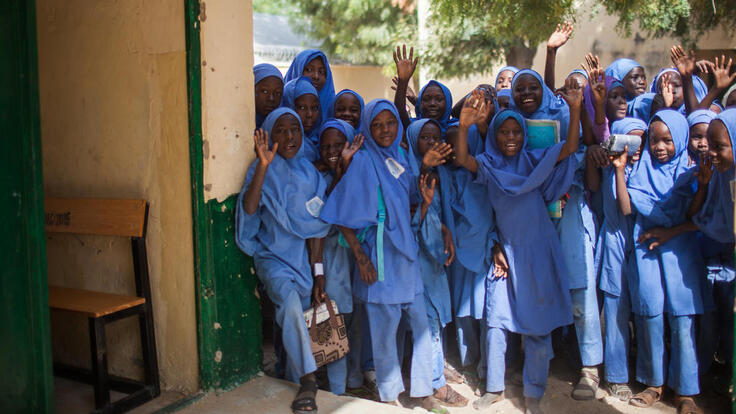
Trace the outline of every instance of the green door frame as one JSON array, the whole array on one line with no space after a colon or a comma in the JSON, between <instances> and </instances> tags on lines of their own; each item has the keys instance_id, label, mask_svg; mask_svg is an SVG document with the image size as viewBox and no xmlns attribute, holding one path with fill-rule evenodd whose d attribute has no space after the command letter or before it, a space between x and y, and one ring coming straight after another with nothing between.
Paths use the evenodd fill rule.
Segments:
<instances>
[{"instance_id":1,"label":"green door frame","mask_svg":"<svg viewBox=\"0 0 736 414\"><path fill-rule=\"evenodd\" d=\"M0 310L5 317L0 332L0 368L4 374L0 376L0 406L5 413L51 413L54 409L52 363L47 285L39 105L35 2L23 0L6 0L0 11L0 79L3 91L0 95L0 130L3 134L0 163L3 167L0 177L0 225L11 236L0 238L0 249L3 266L0 294Z\"/></svg>"}]
</instances>

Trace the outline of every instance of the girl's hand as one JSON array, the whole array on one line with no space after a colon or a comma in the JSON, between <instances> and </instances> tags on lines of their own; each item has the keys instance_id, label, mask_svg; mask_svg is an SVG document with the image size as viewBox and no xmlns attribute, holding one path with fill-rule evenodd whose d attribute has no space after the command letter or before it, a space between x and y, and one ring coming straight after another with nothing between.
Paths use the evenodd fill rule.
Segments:
<instances>
[{"instance_id":1,"label":"girl's hand","mask_svg":"<svg viewBox=\"0 0 736 414\"><path fill-rule=\"evenodd\" d=\"M344 147L341 152L339 165L343 172L346 171L355 153L359 150L362 145L364 141L364 136L361 134L356 134L351 144L346 142Z\"/></svg>"},{"instance_id":2,"label":"girl's hand","mask_svg":"<svg viewBox=\"0 0 736 414\"><path fill-rule=\"evenodd\" d=\"M704 187L708 185L712 177L713 173L713 169L712 162L710 158L707 154L702 154L700 158L700 166L699 170L695 172L696 178L699 186L703 186Z\"/></svg>"},{"instance_id":3,"label":"girl's hand","mask_svg":"<svg viewBox=\"0 0 736 414\"><path fill-rule=\"evenodd\" d=\"M449 229L442 223L442 233L444 245L444 253L448 256L445 263L445 266L449 266L453 262L455 258L455 248L454 244L453 237Z\"/></svg>"},{"instance_id":4,"label":"girl's hand","mask_svg":"<svg viewBox=\"0 0 736 414\"><path fill-rule=\"evenodd\" d=\"M555 50L562 46L568 41L571 36L573 32L573 28L572 24L568 22L564 22L562 25L558 24L555 31L551 35L547 43L547 48Z\"/></svg>"},{"instance_id":5,"label":"girl's hand","mask_svg":"<svg viewBox=\"0 0 736 414\"><path fill-rule=\"evenodd\" d=\"M497 243L492 247L492 253L494 262L493 273L493 277L506 279L508 277L509 269L508 263L504 252L502 247Z\"/></svg>"},{"instance_id":6,"label":"girl's hand","mask_svg":"<svg viewBox=\"0 0 736 414\"><path fill-rule=\"evenodd\" d=\"M591 88L591 92L594 100L594 105L599 106L605 105L606 95L607 91L604 79L605 73L603 69L599 68L594 68L589 73L589 83Z\"/></svg>"},{"instance_id":7,"label":"girl's hand","mask_svg":"<svg viewBox=\"0 0 736 414\"><path fill-rule=\"evenodd\" d=\"M431 203L435 194L436 179L434 178L431 179L431 184L428 184L428 174L420 174L419 188L423 199L423 204L428 207Z\"/></svg>"},{"instance_id":8,"label":"girl's hand","mask_svg":"<svg viewBox=\"0 0 736 414\"><path fill-rule=\"evenodd\" d=\"M447 159L452 153L453 149L449 144L445 142L435 143L425 154L422 161L423 166L430 168L432 168L445 163Z\"/></svg>"},{"instance_id":9,"label":"girl's hand","mask_svg":"<svg viewBox=\"0 0 736 414\"><path fill-rule=\"evenodd\" d=\"M720 61L716 56L715 63L709 62L712 71L715 79L715 87L718 89L725 89L736 80L736 73L730 76L730 71L732 63L732 59L730 57L726 65L726 60L724 55L722 55Z\"/></svg>"},{"instance_id":10,"label":"girl's hand","mask_svg":"<svg viewBox=\"0 0 736 414\"><path fill-rule=\"evenodd\" d=\"M377 273L375 268L373 264L365 252L361 248L359 253L356 258L361 280L366 284L371 285L376 282L377 278Z\"/></svg>"},{"instance_id":11,"label":"girl's hand","mask_svg":"<svg viewBox=\"0 0 736 414\"><path fill-rule=\"evenodd\" d=\"M700 72L702 74L708 74L709 72L709 67L713 65L713 63L707 60L702 60L695 62L695 64L697 68Z\"/></svg>"},{"instance_id":12,"label":"girl's hand","mask_svg":"<svg viewBox=\"0 0 736 414\"><path fill-rule=\"evenodd\" d=\"M255 151L260 163L264 168L269 166L273 160L277 152L278 146L278 142L274 143L271 149L269 151L268 140L268 132L263 129L257 129L254 134L254 151Z\"/></svg>"},{"instance_id":13,"label":"girl's hand","mask_svg":"<svg viewBox=\"0 0 736 414\"><path fill-rule=\"evenodd\" d=\"M563 98L568 104L571 110L580 110L582 104L583 96L582 90L577 82L572 77L568 77L565 81L565 90L560 94Z\"/></svg>"},{"instance_id":14,"label":"girl's hand","mask_svg":"<svg viewBox=\"0 0 736 414\"><path fill-rule=\"evenodd\" d=\"M689 55L684 52L683 48L679 45L672 47L670 51L671 53L671 60L678 70L683 77L687 77L692 76L695 70L695 64L694 51L690 51Z\"/></svg>"},{"instance_id":15,"label":"girl's hand","mask_svg":"<svg viewBox=\"0 0 736 414\"><path fill-rule=\"evenodd\" d=\"M609 158L611 161L615 169L622 170L626 167L628 160L628 145L626 145L623 152L615 156L610 156Z\"/></svg>"},{"instance_id":16,"label":"girl's hand","mask_svg":"<svg viewBox=\"0 0 736 414\"><path fill-rule=\"evenodd\" d=\"M596 55L591 54L593 53L588 53L585 57L585 61L581 65L584 70L590 74L593 70L598 69L602 69L600 63L599 57Z\"/></svg>"},{"instance_id":17,"label":"girl's hand","mask_svg":"<svg viewBox=\"0 0 736 414\"><path fill-rule=\"evenodd\" d=\"M670 81L672 74L668 72L663 75L661 89L661 93L664 99L665 107L670 108L674 102L674 91Z\"/></svg>"},{"instance_id":18,"label":"girl's hand","mask_svg":"<svg viewBox=\"0 0 736 414\"><path fill-rule=\"evenodd\" d=\"M417 101L417 97L415 93L411 87L407 85L406 92L406 98L411 104L415 106ZM392 76L392 81L393 85L391 87L392 90L396 91L399 80L398 76L394 76L393 78Z\"/></svg>"},{"instance_id":19,"label":"girl's hand","mask_svg":"<svg viewBox=\"0 0 736 414\"><path fill-rule=\"evenodd\" d=\"M397 70L397 76L399 81L408 82L412 76L416 68L418 61L418 57L414 59L413 47L410 48L409 56L406 52L406 46L404 43L403 48L403 53L401 47L397 46L396 50L393 55Z\"/></svg>"},{"instance_id":20,"label":"girl's hand","mask_svg":"<svg viewBox=\"0 0 736 414\"><path fill-rule=\"evenodd\" d=\"M649 240L653 239L648 249L652 250L660 245L665 243L677 234L670 228L662 227L656 227L646 231L641 235L637 241L639 243L643 243Z\"/></svg>"},{"instance_id":21,"label":"girl's hand","mask_svg":"<svg viewBox=\"0 0 736 414\"><path fill-rule=\"evenodd\" d=\"M610 162L607 151L597 144L589 146L586 152L588 162L591 162L598 167L604 167L609 166Z\"/></svg>"},{"instance_id":22,"label":"girl's hand","mask_svg":"<svg viewBox=\"0 0 736 414\"><path fill-rule=\"evenodd\" d=\"M325 300L327 296L325 292L326 279L324 275L322 275L313 277L313 284L312 305L315 306L321 304Z\"/></svg>"},{"instance_id":23,"label":"girl's hand","mask_svg":"<svg viewBox=\"0 0 736 414\"><path fill-rule=\"evenodd\" d=\"M490 105L486 103L484 93L477 89L475 89L471 94L471 96L466 99L461 111L459 123L460 127L468 128L474 124L479 123L484 121L490 112Z\"/></svg>"}]
</instances>

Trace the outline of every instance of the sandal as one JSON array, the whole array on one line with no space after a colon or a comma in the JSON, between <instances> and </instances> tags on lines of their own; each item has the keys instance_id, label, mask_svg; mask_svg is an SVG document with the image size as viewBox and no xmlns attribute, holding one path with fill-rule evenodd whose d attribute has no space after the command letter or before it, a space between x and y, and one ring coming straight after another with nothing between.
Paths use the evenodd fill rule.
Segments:
<instances>
[{"instance_id":1,"label":"sandal","mask_svg":"<svg viewBox=\"0 0 736 414\"><path fill-rule=\"evenodd\" d=\"M435 391L433 397L437 400L439 404L449 407L463 407L467 406L468 402L467 398L466 398L453 389L449 385L445 385L445 386Z\"/></svg>"},{"instance_id":2,"label":"sandal","mask_svg":"<svg viewBox=\"0 0 736 414\"><path fill-rule=\"evenodd\" d=\"M702 412L698 406L695 403L692 397L688 396L679 396L679 395L675 397L675 404L677 408L677 414L702 414Z\"/></svg>"},{"instance_id":3,"label":"sandal","mask_svg":"<svg viewBox=\"0 0 736 414\"><path fill-rule=\"evenodd\" d=\"M473 407L477 410L482 410L487 408L494 404L504 400L505 398L503 390L499 392L487 392L480 398L473 402Z\"/></svg>"},{"instance_id":4,"label":"sandal","mask_svg":"<svg viewBox=\"0 0 736 414\"><path fill-rule=\"evenodd\" d=\"M627 401L631 399L633 395L633 393L628 384L622 383L608 383L607 390L611 396L616 398L621 401Z\"/></svg>"},{"instance_id":5,"label":"sandal","mask_svg":"<svg viewBox=\"0 0 736 414\"><path fill-rule=\"evenodd\" d=\"M444 372L443 372L447 382L457 384L461 384L465 382L465 377L446 362L445 361L444 368Z\"/></svg>"},{"instance_id":6,"label":"sandal","mask_svg":"<svg viewBox=\"0 0 736 414\"><path fill-rule=\"evenodd\" d=\"M662 395L662 387L649 387L642 391L632 396L629 401L629 404L637 407L644 408L648 408L661 399Z\"/></svg>"},{"instance_id":7,"label":"sandal","mask_svg":"<svg viewBox=\"0 0 736 414\"><path fill-rule=\"evenodd\" d=\"M581 377L578 383L574 388L571 396L573 399L581 401L586 400L591 400L595 398L600 379L597 374L597 368L593 367L585 367L580 372Z\"/></svg>"},{"instance_id":8,"label":"sandal","mask_svg":"<svg viewBox=\"0 0 736 414\"><path fill-rule=\"evenodd\" d=\"M300 387L291 405L292 411L296 414L317 414L316 395L318 388L316 379L309 379L301 382Z\"/></svg>"}]
</instances>

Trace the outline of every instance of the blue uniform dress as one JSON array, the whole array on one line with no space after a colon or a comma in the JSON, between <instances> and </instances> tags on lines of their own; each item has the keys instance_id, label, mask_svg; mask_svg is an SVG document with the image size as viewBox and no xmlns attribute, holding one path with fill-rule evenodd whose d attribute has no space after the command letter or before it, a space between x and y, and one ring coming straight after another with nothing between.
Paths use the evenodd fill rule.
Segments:
<instances>
[{"instance_id":1,"label":"blue uniform dress","mask_svg":"<svg viewBox=\"0 0 736 414\"><path fill-rule=\"evenodd\" d=\"M274 304L276 321L283 331L283 343L287 356L286 378L297 383L301 377L316 370L316 365L312 353L308 332L303 313L310 306L312 289L312 276L305 241L309 238L320 238L326 235L331 227L318 218L323 201L326 184L316 169L303 155L303 144L297 154L289 160L276 155L268 168L263 184L259 207L255 214L247 214L243 209L243 197L252 180L258 161L254 162L248 172L245 185L238 198L236 210L236 243L245 253L253 256L257 274ZM286 108L278 108L266 117L262 127L270 134L275 123L280 117L288 114L298 119L296 112Z\"/></svg>"},{"instance_id":2,"label":"blue uniform dress","mask_svg":"<svg viewBox=\"0 0 736 414\"><path fill-rule=\"evenodd\" d=\"M284 81L288 82L298 78L304 76L304 69L313 59L321 59L325 67L325 72L326 80L322 88L318 92L317 90L320 103L321 122L325 121L328 117L329 107L332 103L335 95L334 83L330 65L326 56L322 51L315 49L308 49L299 53L294 59L284 77Z\"/></svg>"},{"instance_id":3,"label":"blue uniform dress","mask_svg":"<svg viewBox=\"0 0 736 414\"><path fill-rule=\"evenodd\" d=\"M599 286L604 295L605 341L604 357L606 381L614 384L628 383L629 320L631 315L631 309L628 282L632 271L636 271L634 263L626 258L633 257L633 239L634 215L623 215L617 204L615 170L613 166L603 167L600 191L602 195L604 217L599 235L596 253L596 264L599 271ZM611 132L615 134L627 134L635 130L647 131L647 123L635 118L625 118L612 123ZM625 176L627 183L633 169L632 165L626 165Z\"/></svg>"},{"instance_id":4,"label":"blue uniform dress","mask_svg":"<svg viewBox=\"0 0 736 414\"><path fill-rule=\"evenodd\" d=\"M283 77L279 69L274 66L274 65L266 63L261 63L253 67L254 80L254 84L257 85L261 81L269 77L273 77L279 79L283 83ZM265 120L265 116L260 115L256 112L256 128L260 128Z\"/></svg>"},{"instance_id":5,"label":"blue uniform dress","mask_svg":"<svg viewBox=\"0 0 736 414\"><path fill-rule=\"evenodd\" d=\"M526 135L523 116L512 110L505 110L496 115L490 124L485 152L476 158L478 163L477 181L486 186L491 204L495 213L499 242L505 253L510 270L507 278L489 278L487 283L486 312L488 361L487 366L487 392L498 392L504 389L506 335L509 331L524 335L526 344L524 370L524 396L540 398L544 393L550 360L553 356L550 333L553 329L573 323L572 309L564 259L561 253L559 239L547 212L546 204L559 198L570 185L578 162L571 157L556 163L563 144L557 144L545 149L529 150L525 148L513 157L507 158L499 151L495 136L496 130L507 118L515 118L524 129L525 141Z\"/></svg>"},{"instance_id":6,"label":"blue uniform dress","mask_svg":"<svg viewBox=\"0 0 736 414\"><path fill-rule=\"evenodd\" d=\"M403 313L411 329L414 341L411 369L411 397L422 397L432 394L431 343L418 256L418 246L415 233L411 226L410 205L410 192L417 191L416 177L412 176L405 158L398 150L403 130L395 106L387 100L375 100L367 105L361 116L361 131L365 137L364 150L355 153L350 166L327 200L320 217L327 222L355 229L357 235L362 236L362 247L372 261L377 273L377 281L370 285L360 280L357 270L353 282L353 294L364 304L369 324L375 371L380 396L383 401L394 401L404 389L397 350L396 332ZM388 111L395 117L398 127L393 143L388 147L378 146L370 132L370 123L381 111Z\"/></svg>"},{"instance_id":7,"label":"blue uniform dress","mask_svg":"<svg viewBox=\"0 0 736 414\"><path fill-rule=\"evenodd\" d=\"M662 386L665 382L665 373L669 372L666 383L680 395L693 395L698 393L698 369L695 348L694 315L703 313L703 296L706 277L704 264L694 234L682 233L650 251L648 241L641 243L635 241L635 257L638 270L630 280L630 292L640 338L637 357L637 380L649 386ZM647 145L629 180L629 191L631 202L637 213L634 230L634 240L638 240L643 232L656 227L671 227L685 222L687 209L692 199L693 170L688 167L687 149L689 130L685 117L673 110L661 110L654 116L652 122L661 121L667 125L675 145L675 156L663 165L653 159ZM664 336L664 313L668 316L671 333L671 354L668 370Z\"/></svg>"},{"instance_id":8,"label":"blue uniform dress","mask_svg":"<svg viewBox=\"0 0 736 414\"><path fill-rule=\"evenodd\" d=\"M294 110L296 110L295 105L296 99L304 95L311 94L317 97L319 96L316 90L308 77L304 76L289 81L285 84L282 99L281 106ZM304 155L308 160L313 162L319 158L319 130L321 125L321 121L309 131L305 131L303 139ZM322 109L319 109L321 114Z\"/></svg>"},{"instance_id":9,"label":"blue uniform dress","mask_svg":"<svg viewBox=\"0 0 736 414\"><path fill-rule=\"evenodd\" d=\"M716 170L709 184L706 200L702 208L692 219L705 236L711 240L704 255L708 269L708 279L715 305L715 310L705 314L701 321L700 338L698 345L699 361L702 373L706 372L712 362L714 354L729 364L733 359L733 325L734 277L733 254L734 249L733 218L734 202L731 194L730 181L734 179L734 167L723 173ZM736 109L727 109L715 118L726 126L731 141L732 153L736 155ZM695 111L691 116L699 112Z\"/></svg>"}]
</instances>

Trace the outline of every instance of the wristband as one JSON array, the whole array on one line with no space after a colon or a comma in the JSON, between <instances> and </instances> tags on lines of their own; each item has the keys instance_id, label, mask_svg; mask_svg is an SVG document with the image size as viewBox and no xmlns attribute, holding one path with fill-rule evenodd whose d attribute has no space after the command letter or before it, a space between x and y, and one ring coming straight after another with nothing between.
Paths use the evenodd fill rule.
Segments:
<instances>
[{"instance_id":1,"label":"wristband","mask_svg":"<svg viewBox=\"0 0 736 414\"><path fill-rule=\"evenodd\" d=\"M313 268L315 278L317 276L324 276L324 272L323 263L314 263Z\"/></svg>"}]
</instances>

